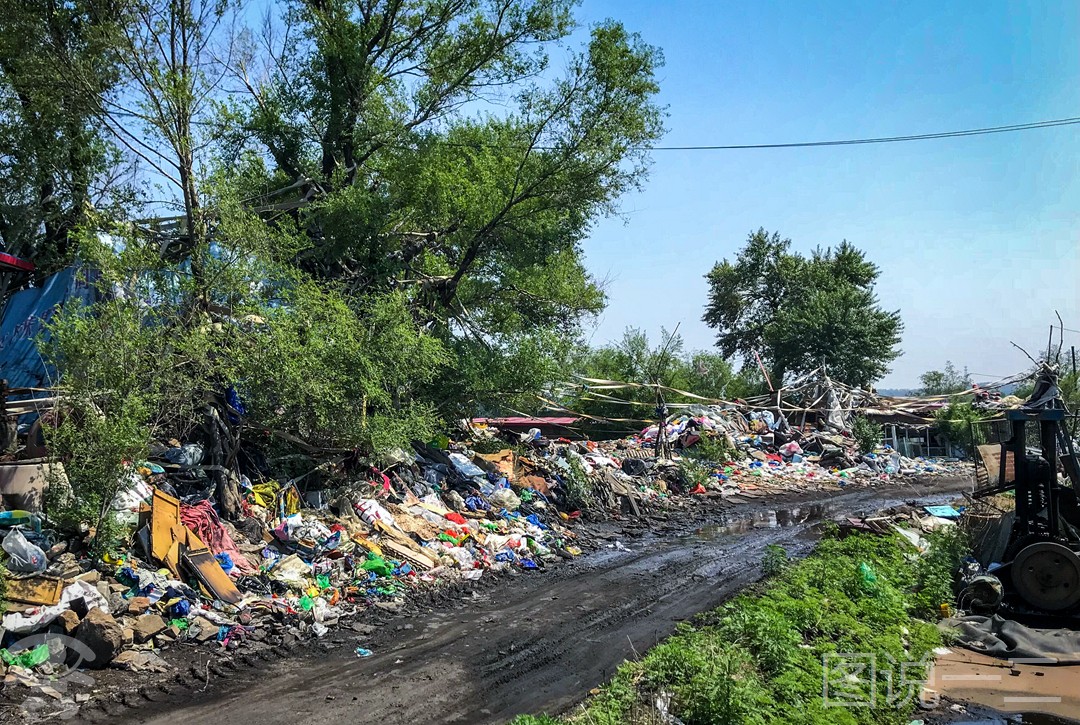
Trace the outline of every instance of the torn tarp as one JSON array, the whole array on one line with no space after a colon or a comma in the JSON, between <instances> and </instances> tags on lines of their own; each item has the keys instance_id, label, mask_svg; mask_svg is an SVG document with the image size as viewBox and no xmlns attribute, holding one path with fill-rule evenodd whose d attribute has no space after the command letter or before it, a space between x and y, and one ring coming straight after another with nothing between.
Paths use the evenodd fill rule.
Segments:
<instances>
[{"instance_id":1,"label":"torn tarp","mask_svg":"<svg viewBox=\"0 0 1080 725\"><path fill-rule=\"evenodd\" d=\"M946 629L958 631L957 643L969 649L1003 659L1036 659L1045 660L1040 664L1080 664L1080 632L1064 629L1041 629L1031 628L996 615L991 617L973 615L942 620L938 625Z\"/></svg>"},{"instance_id":2,"label":"torn tarp","mask_svg":"<svg viewBox=\"0 0 1080 725\"><path fill-rule=\"evenodd\" d=\"M43 388L51 376L37 345L49 320L61 309L72 301L83 304L93 303L96 292L92 280L93 273L83 267L71 266L47 278L42 286L24 289L16 293L7 301L0 324L0 365L10 388Z\"/></svg>"}]
</instances>

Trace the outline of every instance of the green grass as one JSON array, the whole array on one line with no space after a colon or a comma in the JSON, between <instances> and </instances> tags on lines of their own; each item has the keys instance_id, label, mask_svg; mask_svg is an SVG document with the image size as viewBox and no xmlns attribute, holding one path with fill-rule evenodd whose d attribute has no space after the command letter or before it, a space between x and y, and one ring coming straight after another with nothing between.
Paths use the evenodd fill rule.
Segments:
<instances>
[{"instance_id":1,"label":"green grass","mask_svg":"<svg viewBox=\"0 0 1080 725\"><path fill-rule=\"evenodd\" d=\"M670 700L669 711L687 725L825 725L890 725L908 722L915 699L885 703L885 669L879 663L876 707L853 708L829 707L823 699L823 657L831 653L873 653L880 662L920 662L942 643L936 624L917 617L941 603L962 546L941 546L939 554L918 559L901 537L854 536L824 539L811 556L801 561L769 568L776 574L758 587L699 617L693 625L682 624L675 634L637 660L623 663L612 680L571 715L559 721L522 715L512 725L537 725L556 722L578 725L615 725L662 722L654 705L658 697ZM866 697L870 686L852 685ZM778 564L778 552L770 552L771 559Z\"/></svg>"}]
</instances>

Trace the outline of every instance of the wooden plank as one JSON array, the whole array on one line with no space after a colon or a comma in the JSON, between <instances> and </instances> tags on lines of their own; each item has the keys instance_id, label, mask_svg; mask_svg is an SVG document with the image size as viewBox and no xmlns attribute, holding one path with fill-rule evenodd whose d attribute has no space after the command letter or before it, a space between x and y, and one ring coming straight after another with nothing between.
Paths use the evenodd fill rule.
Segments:
<instances>
[{"instance_id":1,"label":"wooden plank","mask_svg":"<svg viewBox=\"0 0 1080 725\"><path fill-rule=\"evenodd\" d=\"M436 563L428 555L417 552L392 540L387 540L383 542L383 547L391 556L400 560L406 561L422 569L427 570L433 569Z\"/></svg>"},{"instance_id":2,"label":"wooden plank","mask_svg":"<svg viewBox=\"0 0 1080 725\"><path fill-rule=\"evenodd\" d=\"M5 597L8 601L35 605L52 606L59 603L63 587L63 579L56 577L35 576L23 579L9 580L7 584L7 592Z\"/></svg>"},{"instance_id":3,"label":"wooden plank","mask_svg":"<svg viewBox=\"0 0 1080 725\"><path fill-rule=\"evenodd\" d=\"M152 498L151 527L151 545L153 557L158 561L164 561L174 541L173 527L180 524L180 505L179 500L155 488Z\"/></svg>"},{"instance_id":4,"label":"wooden plank","mask_svg":"<svg viewBox=\"0 0 1080 725\"><path fill-rule=\"evenodd\" d=\"M182 559L212 596L222 601L232 604L239 604L244 598L231 579L224 571L208 548L190 550L182 554Z\"/></svg>"}]
</instances>

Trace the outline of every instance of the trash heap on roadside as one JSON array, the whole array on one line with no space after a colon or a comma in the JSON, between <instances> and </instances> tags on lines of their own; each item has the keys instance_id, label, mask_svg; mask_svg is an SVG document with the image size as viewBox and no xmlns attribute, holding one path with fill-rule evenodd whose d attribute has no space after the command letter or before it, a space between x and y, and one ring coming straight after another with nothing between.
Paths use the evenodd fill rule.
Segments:
<instances>
[{"instance_id":1,"label":"trash heap on roadside","mask_svg":"<svg viewBox=\"0 0 1080 725\"><path fill-rule=\"evenodd\" d=\"M36 513L7 518L1 533L8 556L9 581L1 658L14 670L46 664L51 655L37 647L20 646L26 637L44 632L63 633L90 648L78 664L97 668L110 664L142 669L164 666L154 652L177 643L210 643L232 650L248 639L275 646L323 636L333 627L370 609L399 610L414 590L478 579L487 572L541 569L558 558L571 558L582 553L567 523L581 513L569 504L563 479L536 473L542 469L509 449L483 455L463 448L445 451L419 442L412 456L399 450L379 466L367 465L336 489L306 490L299 482L242 481L244 517L233 523L220 519L205 480L198 477L203 452L192 445L166 451L162 461L186 459L181 465L138 464L113 504L132 532L127 544L101 558L92 558L77 540L61 540Z\"/></svg>"},{"instance_id":2,"label":"trash heap on roadside","mask_svg":"<svg viewBox=\"0 0 1080 725\"><path fill-rule=\"evenodd\" d=\"M732 501L787 490L825 490L849 484L951 472L953 467L906 459L887 449L860 454L850 437L821 430L795 430L765 410L749 414L696 405L667 420L665 434L675 446L671 458L656 458L656 425L624 439L602 442L544 438L537 429L521 435L486 428L470 428L469 443L414 444L411 451L397 450L378 459L329 462L283 484L266 475L239 477L243 515L232 521L222 520L202 448L195 444L165 446L152 461L132 465L112 505L127 534L105 555L91 556L86 535L64 539L37 510L0 513L0 528L9 572L0 661L9 681L41 687L64 668L114 666L140 671L164 671L161 649L198 644L220 649L287 647L347 625L358 634L357 657L372 655L363 638L374 629L357 621L404 608L424 590L452 587L506 570L534 570L579 555L590 540L578 520L640 515L658 507L676 511L710 495ZM696 479L687 472L689 461L707 476Z\"/></svg>"}]
</instances>

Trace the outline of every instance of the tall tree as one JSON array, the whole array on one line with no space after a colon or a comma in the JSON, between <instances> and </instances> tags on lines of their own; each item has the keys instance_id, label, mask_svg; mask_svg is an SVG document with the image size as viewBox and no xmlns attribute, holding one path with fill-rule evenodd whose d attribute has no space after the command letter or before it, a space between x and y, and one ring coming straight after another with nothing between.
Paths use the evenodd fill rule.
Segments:
<instances>
[{"instance_id":1,"label":"tall tree","mask_svg":"<svg viewBox=\"0 0 1080 725\"><path fill-rule=\"evenodd\" d=\"M597 215L615 212L618 197L644 180L648 146L662 133L661 112L653 101L660 53L613 21L594 27L585 50L571 56L565 74L549 81L547 48L574 28L567 0L313 0L290 4L280 43L269 37L262 52L253 49L233 64L237 77L248 90L250 101L232 110L252 132L236 135L225 155L241 161L253 193L298 178L309 179L316 201L296 216L310 233L311 245L296 262L320 279L342 281L356 296L388 288L407 289L417 320L447 343L462 361L443 390L491 390L490 380L476 380L471 371L501 368L524 357L520 352L551 348L551 336L573 337L583 317L602 309L604 294L583 267L580 245ZM544 366L534 366L534 387Z\"/></svg>"},{"instance_id":2,"label":"tall tree","mask_svg":"<svg viewBox=\"0 0 1080 725\"><path fill-rule=\"evenodd\" d=\"M180 256L190 255L208 242L205 206L199 182L211 159L206 155L213 134L203 130L227 62L228 39L218 29L238 0L127 0L115 41L125 84L121 92L104 96L97 115L121 145L152 169L158 180L170 183L176 200L162 200L181 211L184 221L181 245L172 252Z\"/></svg>"},{"instance_id":3,"label":"tall tree","mask_svg":"<svg viewBox=\"0 0 1080 725\"><path fill-rule=\"evenodd\" d=\"M951 361L946 361L943 370L931 370L919 375L920 385L919 394L927 396L938 395L946 395L961 392L970 388L972 383L971 377L966 368L962 370L955 367Z\"/></svg>"},{"instance_id":4,"label":"tall tree","mask_svg":"<svg viewBox=\"0 0 1080 725\"><path fill-rule=\"evenodd\" d=\"M119 79L119 61L114 40L119 19L118 4L86 0L26 2L0 0L0 124L0 240L7 252L32 259L38 267L38 279L71 262L76 230L87 221L91 208L119 201L126 195L117 180L125 179L124 168L95 116L101 97L115 89Z\"/></svg>"},{"instance_id":5,"label":"tall tree","mask_svg":"<svg viewBox=\"0 0 1080 725\"><path fill-rule=\"evenodd\" d=\"M889 364L898 357L902 325L899 312L882 310L873 287L881 271L847 240L835 248L815 249L807 258L790 250L791 240L761 229L752 233L734 261L722 260L706 276L711 290L703 320L717 331L717 345L725 356L739 355L746 361L758 354L771 369L772 384L780 387L788 374L808 372L824 364L830 375L851 385L869 386L889 371Z\"/></svg>"}]
</instances>

